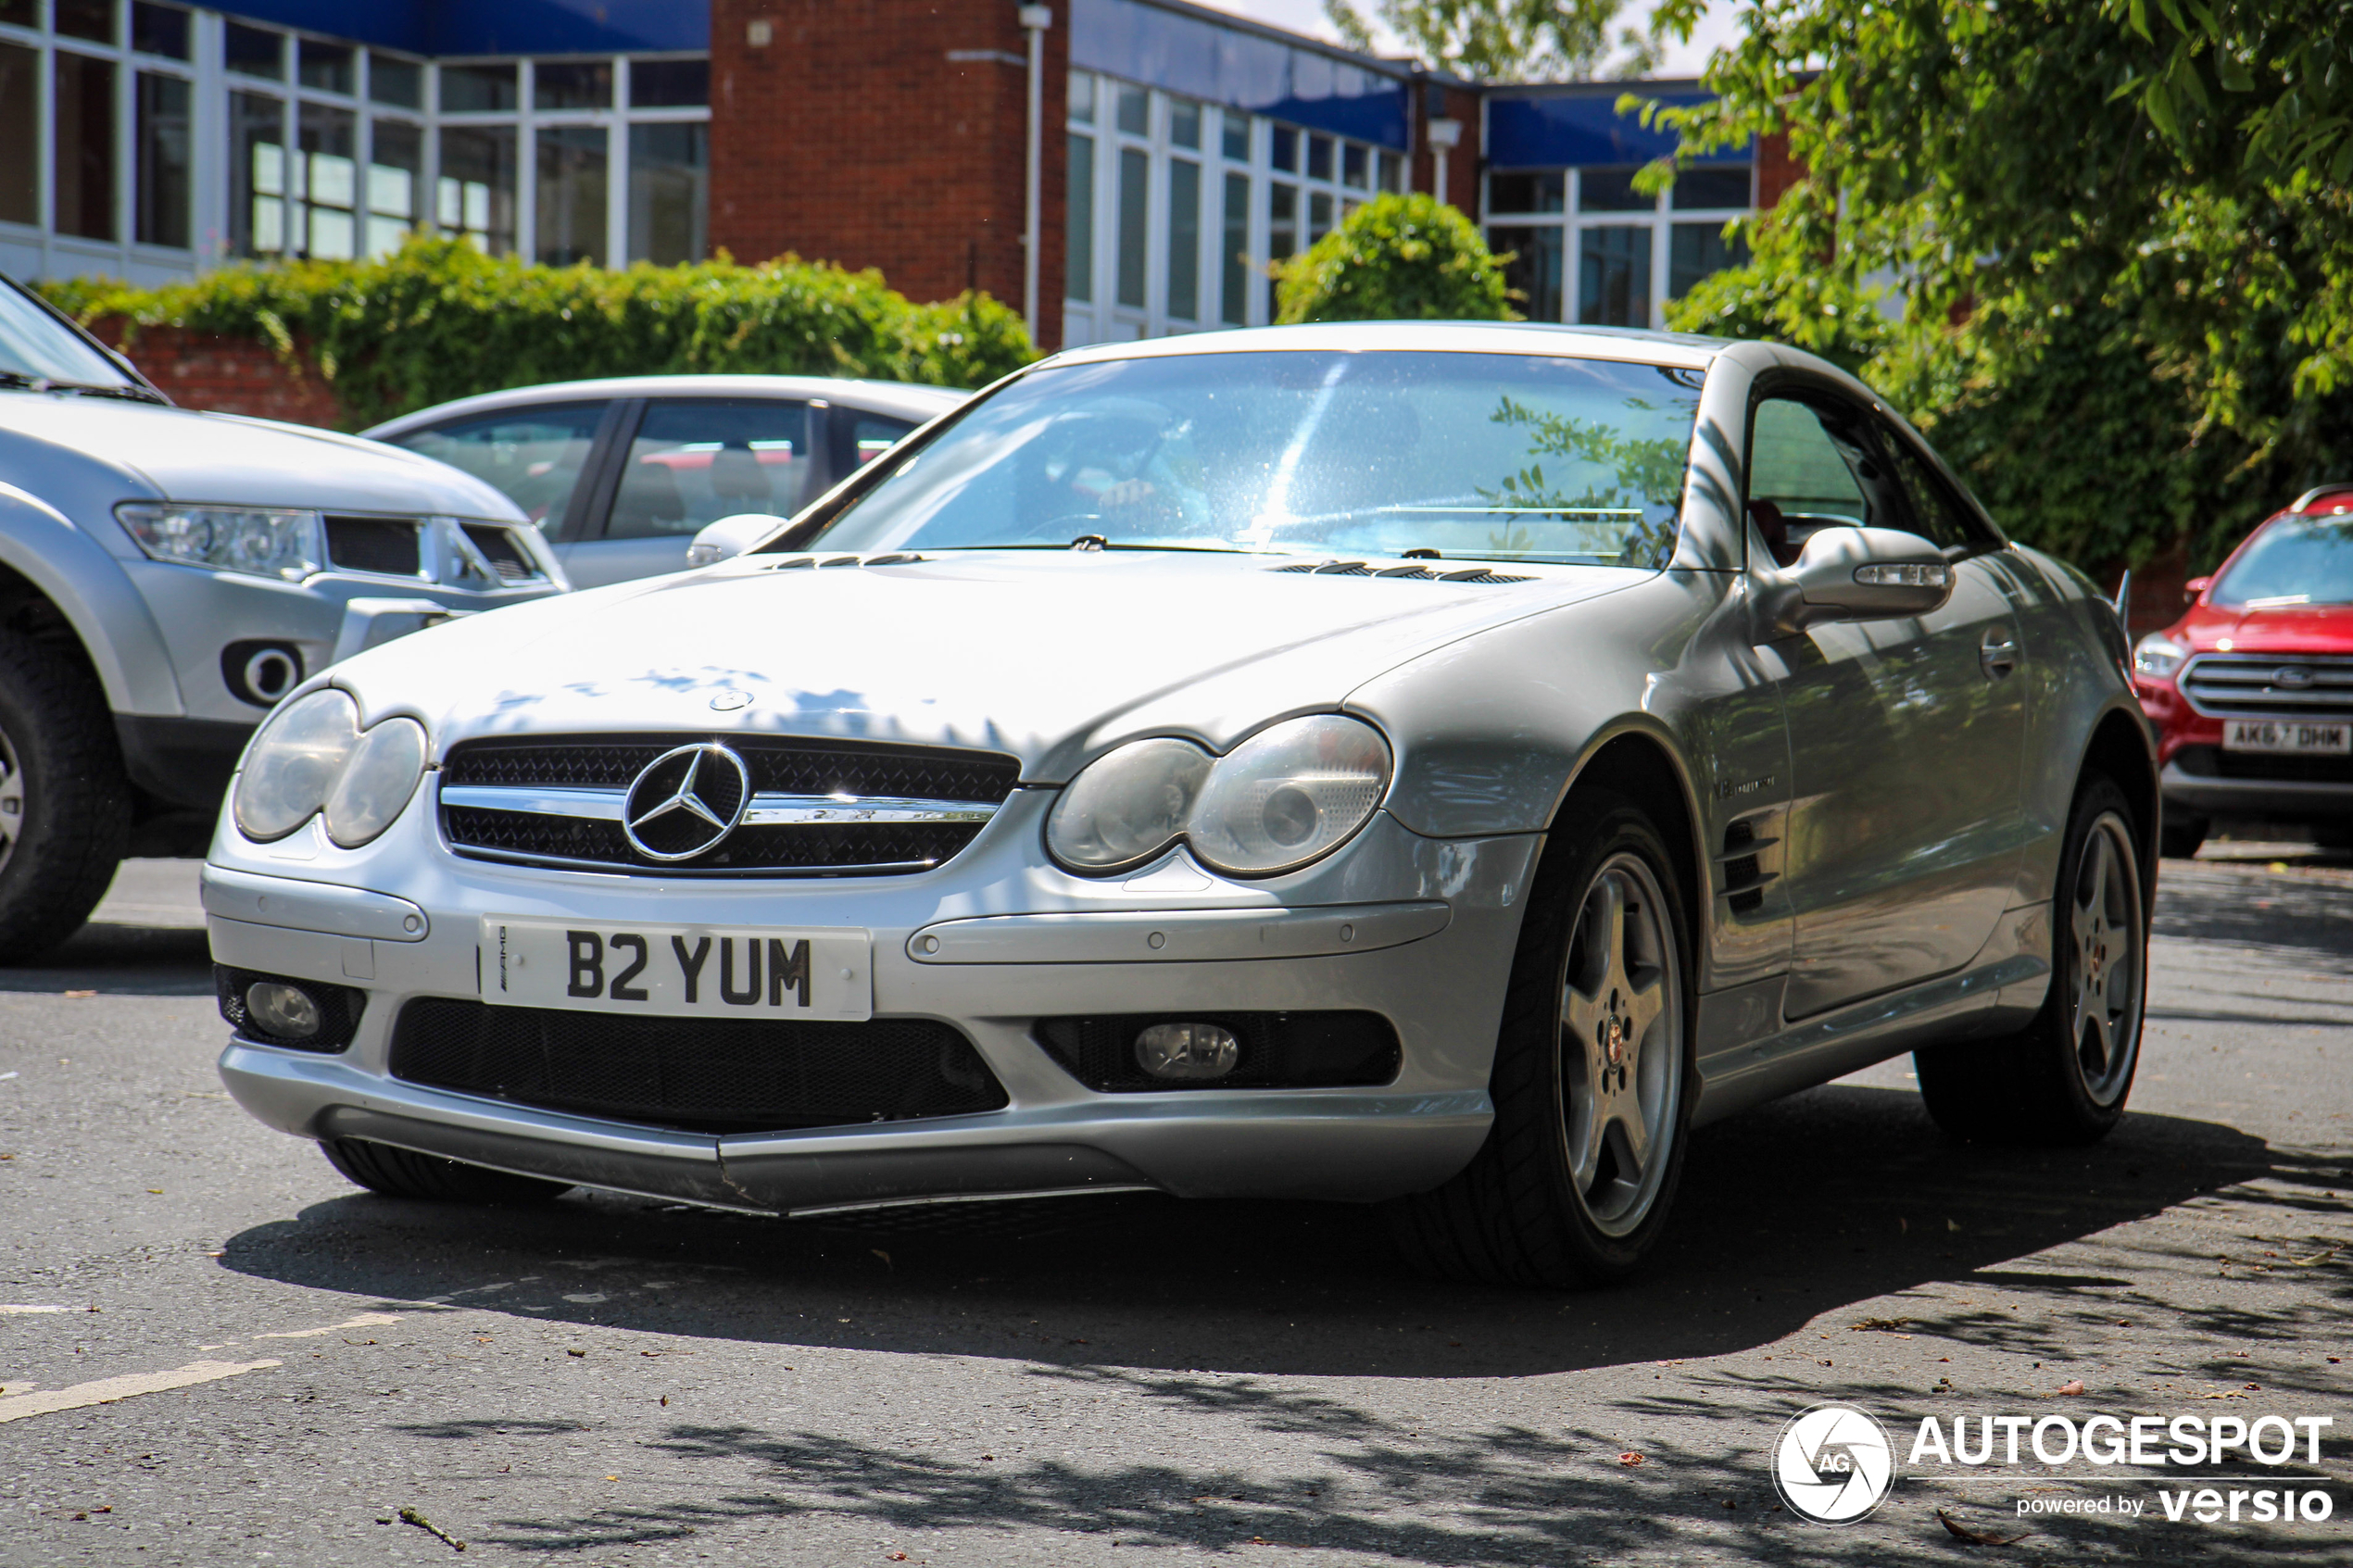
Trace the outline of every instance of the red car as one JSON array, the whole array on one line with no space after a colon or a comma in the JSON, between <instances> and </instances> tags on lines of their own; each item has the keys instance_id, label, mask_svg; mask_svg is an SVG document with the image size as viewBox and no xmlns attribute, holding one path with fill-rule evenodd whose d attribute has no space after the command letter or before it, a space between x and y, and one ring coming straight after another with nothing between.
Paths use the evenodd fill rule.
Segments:
<instances>
[{"instance_id":1,"label":"red car","mask_svg":"<svg viewBox=\"0 0 2353 1568\"><path fill-rule=\"evenodd\" d=\"M2305 826L2324 847L2353 847L2353 483L2316 489L2259 527L2211 577L2189 582L2194 603L2176 624L2143 638L2134 649L2134 685L2160 739L2163 854L2193 854L2219 816Z\"/></svg>"}]
</instances>

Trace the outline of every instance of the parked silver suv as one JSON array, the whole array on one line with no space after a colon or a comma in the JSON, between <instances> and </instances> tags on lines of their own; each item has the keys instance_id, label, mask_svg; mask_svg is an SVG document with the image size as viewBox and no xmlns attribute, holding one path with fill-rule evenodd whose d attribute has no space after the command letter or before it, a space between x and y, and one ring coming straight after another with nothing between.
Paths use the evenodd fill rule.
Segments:
<instances>
[{"instance_id":1,"label":"parked silver suv","mask_svg":"<svg viewBox=\"0 0 2353 1568\"><path fill-rule=\"evenodd\" d=\"M30 293L0 278L0 962L14 961L67 937L83 922L126 853L201 853L237 757L255 724L283 694L333 660L442 618L563 591L563 571L529 521L497 489L431 458L331 432L176 408L131 367Z\"/></svg>"}]
</instances>

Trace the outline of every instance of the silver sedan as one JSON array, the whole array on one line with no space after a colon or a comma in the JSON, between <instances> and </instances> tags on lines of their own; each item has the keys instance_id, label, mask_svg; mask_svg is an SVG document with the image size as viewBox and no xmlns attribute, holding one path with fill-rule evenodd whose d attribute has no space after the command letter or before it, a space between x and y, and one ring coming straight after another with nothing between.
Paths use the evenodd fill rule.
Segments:
<instances>
[{"instance_id":1,"label":"silver sedan","mask_svg":"<svg viewBox=\"0 0 2353 1568\"><path fill-rule=\"evenodd\" d=\"M1561 1286L1625 1273L1657 1241L1694 1126L1909 1049L1936 1120L1959 1137L2041 1144L2097 1138L2120 1117L2137 1060L2158 797L2115 613L2071 568L2007 541L1943 461L1865 385L1806 355L1756 344L1532 326L1394 323L1243 332L1066 352L1015 376L840 483L737 559L439 628L359 657L294 694L249 749L205 873L233 1094L378 1192L473 1200L551 1196L574 1184L764 1212L1129 1188L1385 1202L1410 1258L1453 1275Z\"/></svg>"}]
</instances>

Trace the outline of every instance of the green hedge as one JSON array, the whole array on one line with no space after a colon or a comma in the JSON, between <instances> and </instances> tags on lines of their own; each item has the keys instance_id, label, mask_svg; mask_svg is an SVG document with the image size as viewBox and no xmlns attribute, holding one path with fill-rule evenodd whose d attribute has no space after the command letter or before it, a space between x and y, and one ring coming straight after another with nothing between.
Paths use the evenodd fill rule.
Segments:
<instances>
[{"instance_id":1,"label":"green hedge","mask_svg":"<svg viewBox=\"0 0 2353 1568\"><path fill-rule=\"evenodd\" d=\"M880 274L786 258L749 267L726 258L671 268L560 269L482 254L465 242L420 235L385 258L228 267L189 282L149 290L109 280L79 279L42 285L48 299L84 322L116 317L128 323L124 351L136 360L139 327L172 326L266 341L289 358L304 350L337 395L353 430L448 399L514 386L601 376L689 372L836 375L970 387L984 384L1037 357L1018 315L985 294L919 305L887 287Z\"/></svg>"},{"instance_id":2,"label":"green hedge","mask_svg":"<svg viewBox=\"0 0 2353 1568\"><path fill-rule=\"evenodd\" d=\"M1459 210L1419 194L1385 194L1360 207L1301 257L1277 265L1277 320L1282 322L1386 320L1514 320L1501 263L1490 251L1478 229Z\"/></svg>"}]
</instances>

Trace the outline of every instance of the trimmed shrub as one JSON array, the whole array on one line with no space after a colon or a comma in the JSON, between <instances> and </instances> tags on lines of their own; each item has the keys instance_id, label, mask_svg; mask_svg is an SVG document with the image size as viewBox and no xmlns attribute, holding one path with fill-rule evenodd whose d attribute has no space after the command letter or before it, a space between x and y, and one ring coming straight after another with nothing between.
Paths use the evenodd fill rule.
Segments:
<instances>
[{"instance_id":1,"label":"trimmed shrub","mask_svg":"<svg viewBox=\"0 0 2353 1568\"><path fill-rule=\"evenodd\" d=\"M482 253L462 241L420 235L384 258L230 267L152 290L107 280L76 279L41 285L50 301L84 322L116 317L125 323L123 347L135 360L138 328L165 325L265 341L291 362L305 354L334 390L354 429L450 399L515 386L604 376L670 373L808 373L977 387L1036 358L1019 316L985 294L920 306L887 287L880 274L786 258L749 267L725 257L672 268L560 269Z\"/></svg>"},{"instance_id":2,"label":"trimmed shrub","mask_svg":"<svg viewBox=\"0 0 2353 1568\"><path fill-rule=\"evenodd\" d=\"M1302 256L1277 265L1277 320L1282 322L1386 320L1515 320L1500 261L1489 249L1478 230L1461 211L1425 194L1383 194L1357 208Z\"/></svg>"}]
</instances>

